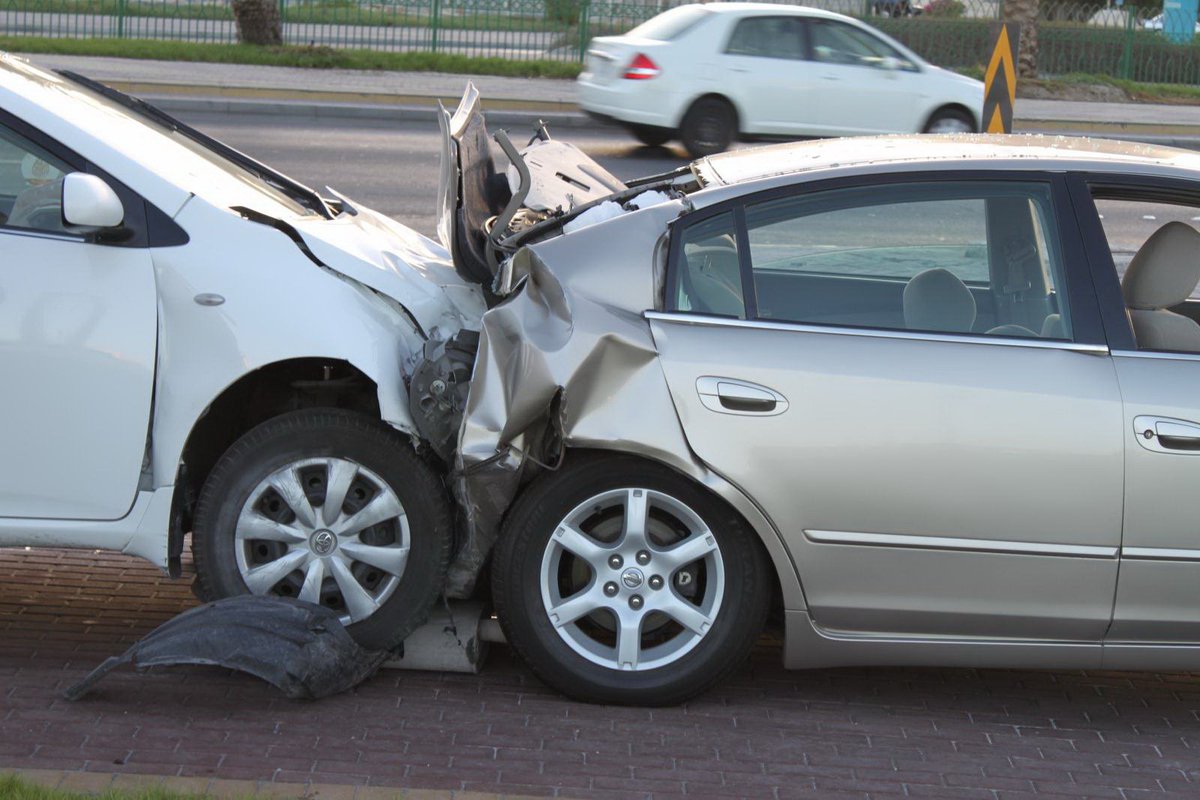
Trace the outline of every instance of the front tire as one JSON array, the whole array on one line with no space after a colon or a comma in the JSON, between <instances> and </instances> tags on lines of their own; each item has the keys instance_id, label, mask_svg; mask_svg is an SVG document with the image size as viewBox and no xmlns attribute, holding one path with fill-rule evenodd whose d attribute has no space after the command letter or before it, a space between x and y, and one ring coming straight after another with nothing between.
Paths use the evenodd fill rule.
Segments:
<instances>
[{"instance_id":1,"label":"front tire","mask_svg":"<svg viewBox=\"0 0 1200 800\"><path fill-rule=\"evenodd\" d=\"M451 518L443 487L433 470L420 459L403 436L375 419L340 410L318 409L291 412L260 424L235 442L219 460L203 485L195 515L192 546L200 593L206 600L249 593L296 598L335 609L358 644L374 650L392 649L425 620L440 591L448 562L451 539Z\"/></svg>"},{"instance_id":2,"label":"front tire","mask_svg":"<svg viewBox=\"0 0 1200 800\"><path fill-rule=\"evenodd\" d=\"M958 109L950 108L944 108L938 110L930 119L923 132L929 134L972 133L976 131L974 120L966 113Z\"/></svg>"},{"instance_id":3,"label":"front tire","mask_svg":"<svg viewBox=\"0 0 1200 800\"><path fill-rule=\"evenodd\" d=\"M647 705L675 704L699 694L724 678L745 659L763 626L769 602L768 563L755 536L731 509L689 480L664 467L624 456L583 456L560 471L547 476L523 495L507 518L493 558L492 579L495 608L510 644L538 677L566 695L589 702Z\"/></svg>"},{"instance_id":4,"label":"front tire","mask_svg":"<svg viewBox=\"0 0 1200 800\"><path fill-rule=\"evenodd\" d=\"M737 115L730 102L718 97L702 97L693 103L684 116L680 129L680 138L685 148L691 157L696 159L722 152L731 145L737 133Z\"/></svg>"}]
</instances>

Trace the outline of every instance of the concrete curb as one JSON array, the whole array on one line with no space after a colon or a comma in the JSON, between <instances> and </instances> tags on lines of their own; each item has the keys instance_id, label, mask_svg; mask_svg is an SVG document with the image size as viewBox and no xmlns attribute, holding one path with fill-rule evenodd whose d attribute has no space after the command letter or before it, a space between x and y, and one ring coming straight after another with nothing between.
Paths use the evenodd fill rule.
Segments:
<instances>
[{"instance_id":1,"label":"concrete curb","mask_svg":"<svg viewBox=\"0 0 1200 800\"><path fill-rule=\"evenodd\" d=\"M234 800L256 797L267 797L279 800L536 800L532 797L469 791L376 787L320 783L279 783L272 781L262 781L124 773L92 772L64 770L14 769L0 767L0 776L12 775L32 785L83 795L98 795L110 791L134 793L155 789L180 794Z\"/></svg>"}]
</instances>

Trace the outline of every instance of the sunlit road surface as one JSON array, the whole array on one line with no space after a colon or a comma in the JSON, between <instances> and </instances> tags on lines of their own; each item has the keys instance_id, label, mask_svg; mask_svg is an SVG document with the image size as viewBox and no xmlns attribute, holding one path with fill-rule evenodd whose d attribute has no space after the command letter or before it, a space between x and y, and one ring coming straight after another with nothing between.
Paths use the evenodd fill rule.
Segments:
<instances>
[{"instance_id":1,"label":"sunlit road surface","mask_svg":"<svg viewBox=\"0 0 1200 800\"><path fill-rule=\"evenodd\" d=\"M182 113L182 119L317 189L329 186L356 201L387 214L427 235L434 235L439 139L434 122L336 119L319 120L273 115ZM689 161L679 144L647 148L616 127L598 127L550 129L551 135L577 145L622 180L669 171ZM1200 209L1175 206L1153 206L1105 201L1103 207L1105 229L1121 269L1143 241L1167 220L1178 219L1200 227ZM906 216L881 215L877 220L843 233L847 239L861 237L862 246L889 238L895 244L908 224ZM529 131L514 128L510 132L514 141L520 143Z\"/></svg>"}]
</instances>

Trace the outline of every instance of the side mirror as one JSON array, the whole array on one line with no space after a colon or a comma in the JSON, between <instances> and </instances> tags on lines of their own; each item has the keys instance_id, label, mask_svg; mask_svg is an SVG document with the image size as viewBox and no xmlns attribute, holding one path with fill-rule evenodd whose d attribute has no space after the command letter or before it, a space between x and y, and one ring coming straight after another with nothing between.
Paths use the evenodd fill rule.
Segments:
<instances>
[{"instance_id":1,"label":"side mirror","mask_svg":"<svg viewBox=\"0 0 1200 800\"><path fill-rule=\"evenodd\" d=\"M893 56L888 55L882 58L878 63L879 67L885 71L894 72L900 69L901 64L899 60Z\"/></svg>"},{"instance_id":2,"label":"side mirror","mask_svg":"<svg viewBox=\"0 0 1200 800\"><path fill-rule=\"evenodd\" d=\"M123 204L112 188L101 178L87 173L75 172L65 175L62 184L62 217L69 229L77 231L93 231L115 228L122 224L124 217Z\"/></svg>"}]
</instances>

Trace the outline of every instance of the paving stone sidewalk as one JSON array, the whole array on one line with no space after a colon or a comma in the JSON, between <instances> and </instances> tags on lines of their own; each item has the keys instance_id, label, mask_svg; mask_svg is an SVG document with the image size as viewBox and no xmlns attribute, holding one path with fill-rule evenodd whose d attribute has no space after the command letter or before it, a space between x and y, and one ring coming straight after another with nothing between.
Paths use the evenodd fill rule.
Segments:
<instances>
[{"instance_id":1,"label":"paving stone sidewalk","mask_svg":"<svg viewBox=\"0 0 1200 800\"><path fill-rule=\"evenodd\" d=\"M600 707L571 702L546 689L499 647L480 676L386 671L347 694L317 702L289 701L257 679L215 668L177 668L113 673L85 700L67 703L60 693L106 657L119 652L157 624L194 603L186 581L170 582L144 563L119 555L81 551L0 549L0 769L48 770L67 786L110 781L113 774L231 780L269 794L293 794L314 787L356 787L362 799L380 797L371 787L473 792L587 798L747 797L912 798L1152 798L1200 796L1200 678L1185 675L930 669L845 669L787 673L780 668L778 647L765 643L729 683L682 707L661 709Z\"/></svg>"}]
</instances>

